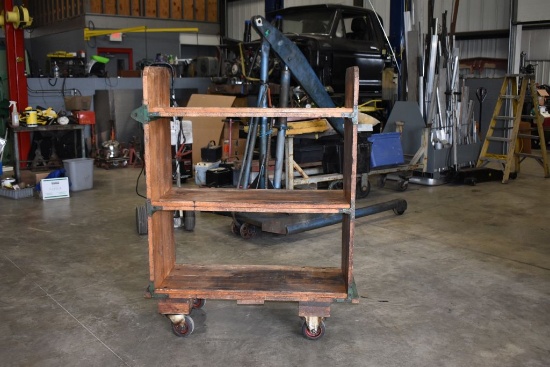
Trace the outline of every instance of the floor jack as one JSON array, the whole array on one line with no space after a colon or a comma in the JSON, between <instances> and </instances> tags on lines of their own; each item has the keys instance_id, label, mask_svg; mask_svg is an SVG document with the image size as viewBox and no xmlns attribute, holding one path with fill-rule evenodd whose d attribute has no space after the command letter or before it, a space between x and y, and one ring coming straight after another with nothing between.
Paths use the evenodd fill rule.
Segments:
<instances>
[{"instance_id":1,"label":"floor jack","mask_svg":"<svg viewBox=\"0 0 550 367\"><path fill-rule=\"evenodd\" d=\"M279 107L287 107L290 93L291 74L318 107L323 108L334 108L335 104L303 54L297 46L270 23L257 20L253 25L258 34L262 36L260 59L260 85L257 103L257 107L268 108L270 94L268 81L269 61L270 50L274 52L285 63L281 73ZM259 172L255 182L254 188L265 189L272 185L274 189L281 189L281 185L284 155L284 149L287 121L283 117L277 120L277 135L275 151L275 169L272 183L269 178L267 166L270 138L267 118L252 118L249 127L249 131L237 187L244 189L250 189L248 185L256 141L255 137L259 135ZM256 213L232 213L233 221L231 226L233 233L238 234L245 238L250 238L255 234L257 228L273 233L288 234L296 233L337 223L341 221L342 215L328 216L315 214L299 215ZM405 200L395 200L385 203L379 204L364 208L356 209L356 218L358 212L364 216L387 210L393 210L398 214L403 214L407 205ZM344 132L344 118L329 118L327 120L334 130L342 137Z\"/></svg>"}]
</instances>

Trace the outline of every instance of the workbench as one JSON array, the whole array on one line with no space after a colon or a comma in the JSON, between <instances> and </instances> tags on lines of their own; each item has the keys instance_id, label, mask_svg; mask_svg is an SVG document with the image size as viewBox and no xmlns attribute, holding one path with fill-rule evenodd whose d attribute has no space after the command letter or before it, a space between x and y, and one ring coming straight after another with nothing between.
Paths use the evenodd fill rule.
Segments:
<instances>
[{"instance_id":1,"label":"workbench","mask_svg":"<svg viewBox=\"0 0 550 367\"><path fill-rule=\"evenodd\" d=\"M48 132L69 131L73 131L75 146L75 156L78 154L77 149L77 131L80 130L81 144L81 158L85 157L85 143L84 129L85 125L71 124L65 125L50 125L26 126L10 126L13 132L14 150L14 166L15 178L18 182L21 177L20 175L21 163L31 162L28 160L21 160L19 154L19 147L18 134L25 132Z\"/></svg>"}]
</instances>

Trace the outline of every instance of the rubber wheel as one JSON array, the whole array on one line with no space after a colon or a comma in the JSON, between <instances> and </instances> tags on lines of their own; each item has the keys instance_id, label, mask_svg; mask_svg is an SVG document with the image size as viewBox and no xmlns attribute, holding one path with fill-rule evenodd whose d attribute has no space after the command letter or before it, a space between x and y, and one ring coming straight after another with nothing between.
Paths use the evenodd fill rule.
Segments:
<instances>
[{"instance_id":1,"label":"rubber wheel","mask_svg":"<svg viewBox=\"0 0 550 367\"><path fill-rule=\"evenodd\" d=\"M398 204L393 210L396 215L403 215L407 208L407 202L403 200L403 201L398 203Z\"/></svg>"},{"instance_id":2,"label":"rubber wheel","mask_svg":"<svg viewBox=\"0 0 550 367\"><path fill-rule=\"evenodd\" d=\"M512 179L516 179L518 175L517 172L512 172L509 174L509 178Z\"/></svg>"},{"instance_id":3,"label":"rubber wheel","mask_svg":"<svg viewBox=\"0 0 550 367\"><path fill-rule=\"evenodd\" d=\"M385 186L386 180L387 179L386 175L380 175L378 179L378 186L379 188L383 188Z\"/></svg>"},{"instance_id":4,"label":"rubber wheel","mask_svg":"<svg viewBox=\"0 0 550 367\"><path fill-rule=\"evenodd\" d=\"M466 178L464 181L464 183L469 185L472 186L476 186L477 182L478 181L474 178Z\"/></svg>"},{"instance_id":5,"label":"rubber wheel","mask_svg":"<svg viewBox=\"0 0 550 367\"><path fill-rule=\"evenodd\" d=\"M343 188L343 181L341 180L335 180L330 183L328 187L329 190L342 190Z\"/></svg>"},{"instance_id":6,"label":"rubber wheel","mask_svg":"<svg viewBox=\"0 0 550 367\"><path fill-rule=\"evenodd\" d=\"M369 181L367 179L367 184L368 185L364 186L361 185L362 181L359 177L357 180L357 186L356 194L357 198L363 198L367 197L370 192L371 186Z\"/></svg>"},{"instance_id":7,"label":"rubber wheel","mask_svg":"<svg viewBox=\"0 0 550 367\"><path fill-rule=\"evenodd\" d=\"M233 221L231 225L231 229L232 233L239 236L240 235L240 231L241 225Z\"/></svg>"},{"instance_id":8,"label":"rubber wheel","mask_svg":"<svg viewBox=\"0 0 550 367\"><path fill-rule=\"evenodd\" d=\"M317 340L323 337L325 333L325 325L323 321L322 320L316 332L314 333L310 331L307 325L307 322L304 321L302 325L302 333L305 338L311 340Z\"/></svg>"},{"instance_id":9,"label":"rubber wheel","mask_svg":"<svg viewBox=\"0 0 550 367\"><path fill-rule=\"evenodd\" d=\"M184 319L185 320L178 324L172 324L172 330L175 335L179 337L186 337L190 335L193 331L194 329L194 324L193 320L190 316L186 315L185 315Z\"/></svg>"},{"instance_id":10,"label":"rubber wheel","mask_svg":"<svg viewBox=\"0 0 550 367\"><path fill-rule=\"evenodd\" d=\"M136 207L136 221L137 233L140 235L146 235L148 232L148 225L146 209L145 205L140 206Z\"/></svg>"},{"instance_id":11,"label":"rubber wheel","mask_svg":"<svg viewBox=\"0 0 550 367\"><path fill-rule=\"evenodd\" d=\"M253 225L248 223L245 223L241 225L240 229L240 233L241 237L245 239L249 239L255 236L257 231L257 227Z\"/></svg>"},{"instance_id":12,"label":"rubber wheel","mask_svg":"<svg viewBox=\"0 0 550 367\"><path fill-rule=\"evenodd\" d=\"M193 231L195 226L195 212L193 211L184 211L184 229L187 231Z\"/></svg>"},{"instance_id":13,"label":"rubber wheel","mask_svg":"<svg viewBox=\"0 0 550 367\"><path fill-rule=\"evenodd\" d=\"M409 182L407 181L409 180L402 180L398 182L398 191L403 191L407 190Z\"/></svg>"},{"instance_id":14,"label":"rubber wheel","mask_svg":"<svg viewBox=\"0 0 550 367\"><path fill-rule=\"evenodd\" d=\"M193 306L192 304L193 309L202 309L206 302L206 300L204 299L199 298L195 298L194 300L193 298Z\"/></svg>"}]
</instances>

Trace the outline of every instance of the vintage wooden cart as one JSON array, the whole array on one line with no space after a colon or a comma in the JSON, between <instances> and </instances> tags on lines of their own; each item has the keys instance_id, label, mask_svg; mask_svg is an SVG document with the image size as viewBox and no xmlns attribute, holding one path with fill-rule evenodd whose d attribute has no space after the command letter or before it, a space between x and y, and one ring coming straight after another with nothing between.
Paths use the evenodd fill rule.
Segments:
<instances>
[{"instance_id":1,"label":"vintage wooden cart","mask_svg":"<svg viewBox=\"0 0 550 367\"><path fill-rule=\"evenodd\" d=\"M134 118L144 123L146 172L150 281L148 291L152 297L158 299L158 311L170 317L175 335L186 336L193 332L194 325L190 314L193 308L201 307L205 299L235 300L240 304L262 304L266 301L298 302L300 317L304 318L302 333L308 339L319 339L325 332L324 318L330 316L330 305L335 301L358 302L353 276L353 253L355 213L358 73L356 66L347 70L345 108L170 108L170 75L168 69L160 67L147 67L143 74L143 106L131 114ZM171 184L170 121L171 116L260 117L301 117L305 118L338 117L345 119L343 190L268 190L177 188ZM334 267L313 267L278 265L209 265L176 263L173 215L174 210L219 212L298 213L341 213L343 217L341 228L341 262Z\"/></svg>"}]
</instances>

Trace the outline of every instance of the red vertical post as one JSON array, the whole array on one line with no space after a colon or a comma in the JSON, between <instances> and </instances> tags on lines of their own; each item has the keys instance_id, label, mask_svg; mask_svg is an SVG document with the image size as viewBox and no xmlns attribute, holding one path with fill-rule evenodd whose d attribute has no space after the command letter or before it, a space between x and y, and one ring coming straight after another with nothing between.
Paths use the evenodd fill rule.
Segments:
<instances>
[{"instance_id":1,"label":"red vertical post","mask_svg":"<svg viewBox=\"0 0 550 367\"><path fill-rule=\"evenodd\" d=\"M27 79L25 73L26 64L25 59L24 34L22 29L18 29L14 28L13 24L5 21L5 31L6 51L9 89L9 99L17 102L17 106L20 111L27 107L28 103L27 84ZM26 160L30 149L30 133L18 133L19 145L19 156L21 160ZM13 11L13 0L4 0L4 14Z\"/></svg>"}]
</instances>

